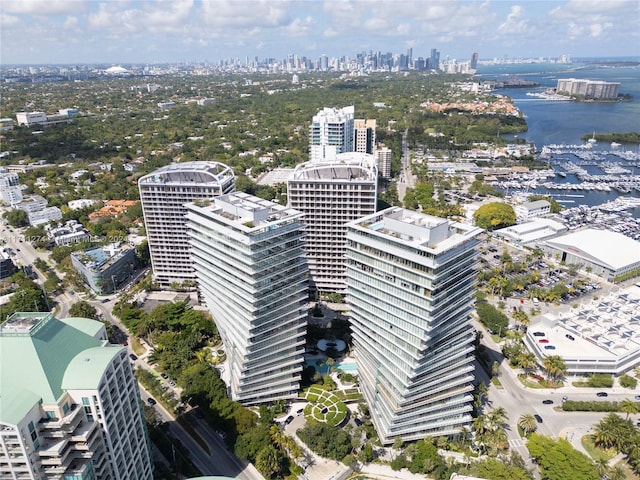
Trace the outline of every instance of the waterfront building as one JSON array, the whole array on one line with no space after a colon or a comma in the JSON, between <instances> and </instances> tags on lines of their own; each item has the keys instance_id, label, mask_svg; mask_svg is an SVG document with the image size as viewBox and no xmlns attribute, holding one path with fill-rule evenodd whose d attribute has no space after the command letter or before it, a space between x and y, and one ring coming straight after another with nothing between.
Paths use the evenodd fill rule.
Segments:
<instances>
[{"instance_id":1,"label":"waterfront building","mask_svg":"<svg viewBox=\"0 0 640 480\"><path fill-rule=\"evenodd\" d=\"M0 325L0 453L0 477L4 479L55 480L149 480L153 479L151 451L136 381L132 373L126 348L108 344L104 323L82 318L57 319L50 313L30 313L16 312Z\"/></svg>"},{"instance_id":2,"label":"waterfront building","mask_svg":"<svg viewBox=\"0 0 640 480\"><path fill-rule=\"evenodd\" d=\"M574 232L548 240L541 244L541 248L557 258L564 263L577 265L583 270L588 268L592 273L611 281L630 272L640 272L640 242L617 232L589 228Z\"/></svg>"},{"instance_id":3,"label":"waterfront building","mask_svg":"<svg viewBox=\"0 0 640 480\"><path fill-rule=\"evenodd\" d=\"M136 264L135 247L117 242L104 246L98 246L80 251L72 252L71 257L72 265L92 290L99 295L105 295L113 293L131 278Z\"/></svg>"},{"instance_id":4,"label":"waterfront building","mask_svg":"<svg viewBox=\"0 0 640 480\"><path fill-rule=\"evenodd\" d=\"M375 132L376 124L376 119L354 119L354 151L364 153L373 154L376 144L376 136Z\"/></svg>"},{"instance_id":5,"label":"waterfront building","mask_svg":"<svg viewBox=\"0 0 640 480\"><path fill-rule=\"evenodd\" d=\"M535 354L540 363L549 355L559 356L564 360L569 375L588 375L596 373L619 375L640 366L640 286L634 285L602 297L589 299L584 303L573 305L570 309L547 313L528 326L524 342L528 349ZM539 341L546 338L546 342Z\"/></svg>"},{"instance_id":6,"label":"waterfront building","mask_svg":"<svg viewBox=\"0 0 640 480\"><path fill-rule=\"evenodd\" d=\"M538 218L533 220L492 231L493 235L513 244L519 246L535 246L541 242L558 236L567 232L568 228L561 223L550 219L542 218Z\"/></svg>"},{"instance_id":7,"label":"waterfront building","mask_svg":"<svg viewBox=\"0 0 640 480\"><path fill-rule=\"evenodd\" d=\"M218 327L227 355L231 398L247 405L297 398L304 359L308 290L308 269L304 255L302 214L296 210L241 192L237 192L206 200L199 200L187 205L188 234L192 248L192 259L201 293Z\"/></svg>"},{"instance_id":8,"label":"waterfront building","mask_svg":"<svg viewBox=\"0 0 640 480\"><path fill-rule=\"evenodd\" d=\"M189 241L186 230L186 203L199 199L206 199L235 191L235 178L231 168L218 162L197 161L168 165L140 178L139 188L154 278L164 288L196 279L190 256Z\"/></svg>"},{"instance_id":9,"label":"waterfront building","mask_svg":"<svg viewBox=\"0 0 640 480\"><path fill-rule=\"evenodd\" d=\"M387 146L379 145L375 152L375 155L377 163L377 167L380 174L382 178L387 179L391 179L391 173L392 151Z\"/></svg>"},{"instance_id":10,"label":"waterfront building","mask_svg":"<svg viewBox=\"0 0 640 480\"><path fill-rule=\"evenodd\" d=\"M297 166L287 183L288 206L304 213L304 221L306 232L305 243L311 281L311 289L317 292L325 292L346 293L346 223L375 212L377 199L377 169L375 157L368 154L352 152L338 155L334 161L316 162L308 162Z\"/></svg>"},{"instance_id":11,"label":"waterfront building","mask_svg":"<svg viewBox=\"0 0 640 480\"><path fill-rule=\"evenodd\" d=\"M349 223L347 237L347 302L350 306L353 341L361 389L370 410L372 420L382 443L391 444L397 437L408 442L426 437L454 435L471 423L474 359L474 332L471 321L475 271L479 228L397 207L393 207Z\"/></svg>"},{"instance_id":12,"label":"waterfront building","mask_svg":"<svg viewBox=\"0 0 640 480\"><path fill-rule=\"evenodd\" d=\"M516 215L517 222L521 223L530 221L533 219L550 213L551 205L549 201L541 199L535 201L525 202L514 207Z\"/></svg>"},{"instance_id":13,"label":"waterfront building","mask_svg":"<svg viewBox=\"0 0 640 480\"><path fill-rule=\"evenodd\" d=\"M558 79L556 90L557 94L573 96L579 96L588 99L605 100L618 98L620 83L602 81L598 81L583 79L570 78L568 79Z\"/></svg>"},{"instance_id":14,"label":"waterfront building","mask_svg":"<svg viewBox=\"0 0 640 480\"><path fill-rule=\"evenodd\" d=\"M311 162L327 160L334 160L337 155L344 152L350 152L354 150L354 106L349 106L341 109L333 108L325 108L313 116L310 128L310 143L309 158Z\"/></svg>"}]
</instances>

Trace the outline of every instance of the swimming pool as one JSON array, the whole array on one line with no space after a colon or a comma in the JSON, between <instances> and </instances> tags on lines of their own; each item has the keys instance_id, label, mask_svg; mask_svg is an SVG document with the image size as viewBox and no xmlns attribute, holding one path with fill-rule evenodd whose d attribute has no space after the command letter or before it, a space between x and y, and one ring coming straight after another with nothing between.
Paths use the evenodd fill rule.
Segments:
<instances>
[{"instance_id":1,"label":"swimming pool","mask_svg":"<svg viewBox=\"0 0 640 480\"><path fill-rule=\"evenodd\" d=\"M339 370L345 372L353 373L357 373L357 364L350 362L338 362L333 365ZM305 367L309 366L313 366L317 372L324 374L329 372L329 367L326 365L319 366L316 364L316 360L305 360Z\"/></svg>"}]
</instances>

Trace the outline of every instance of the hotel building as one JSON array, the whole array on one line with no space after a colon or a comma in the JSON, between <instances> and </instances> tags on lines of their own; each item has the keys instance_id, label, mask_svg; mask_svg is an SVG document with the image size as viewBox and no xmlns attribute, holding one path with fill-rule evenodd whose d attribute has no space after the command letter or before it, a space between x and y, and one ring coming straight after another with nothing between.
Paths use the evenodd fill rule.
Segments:
<instances>
[{"instance_id":1,"label":"hotel building","mask_svg":"<svg viewBox=\"0 0 640 480\"><path fill-rule=\"evenodd\" d=\"M154 278L162 287L169 287L173 284L196 280L190 256L190 250L186 227L186 203L202 198L206 199L235 191L235 178L231 168L218 162L207 162L200 161L171 164L140 178L139 188Z\"/></svg>"},{"instance_id":2,"label":"hotel building","mask_svg":"<svg viewBox=\"0 0 640 480\"><path fill-rule=\"evenodd\" d=\"M350 152L354 151L354 106L349 106L341 109L331 108L325 108L313 116L310 128L310 144L309 159L313 162L327 160L334 160L337 155L344 152Z\"/></svg>"},{"instance_id":3,"label":"hotel building","mask_svg":"<svg viewBox=\"0 0 640 480\"><path fill-rule=\"evenodd\" d=\"M82 318L55 319L50 313L13 313L0 327L0 478L15 480L151 480L153 476L150 444L145 426L137 384L133 376L126 349L108 343L104 325L100 322Z\"/></svg>"},{"instance_id":4,"label":"hotel building","mask_svg":"<svg viewBox=\"0 0 640 480\"><path fill-rule=\"evenodd\" d=\"M407 442L427 437L454 435L471 422L474 338L470 315L473 300L477 237L482 229L396 207L392 207L348 224L347 243L347 301L350 306L354 348L363 395L369 406L373 423L383 444L390 444L398 437Z\"/></svg>"},{"instance_id":5,"label":"hotel building","mask_svg":"<svg viewBox=\"0 0 640 480\"><path fill-rule=\"evenodd\" d=\"M327 292L346 293L346 223L375 212L377 197L377 168L375 158L368 154L351 152L338 155L334 161L308 162L297 166L287 183L288 206L304 213L306 254L311 278L310 288L319 292Z\"/></svg>"},{"instance_id":6,"label":"hotel building","mask_svg":"<svg viewBox=\"0 0 640 480\"><path fill-rule=\"evenodd\" d=\"M242 192L238 192L205 201L201 200L187 205L188 232L192 248L192 257L201 293L218 327L228 357L231 395L234 400L250 405L297 397L304 360L308 289L308 271L303 248L303 226L300 212Z\"/></svg>"}]
</instances>

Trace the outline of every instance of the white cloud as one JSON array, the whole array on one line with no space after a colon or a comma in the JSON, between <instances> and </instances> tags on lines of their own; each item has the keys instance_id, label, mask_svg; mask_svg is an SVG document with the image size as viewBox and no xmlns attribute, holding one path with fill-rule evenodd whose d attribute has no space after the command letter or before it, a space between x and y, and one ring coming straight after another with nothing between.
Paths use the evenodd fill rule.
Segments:
<instances>
[{"instance_id":1,"label":"white cloud","mask_svg":"<svg viewBox=\"0 0 640 480\"><path fill-rule=\"evenodd\" d=\"M244 28L259 27L263 28L274 27L279 27L288 25L291 21L287 9L289 2L278 0L262 0L249 2L245 1L223 0L203 0L202 5L202 12L205 21L208 25L224 29L229 28Z\"/></svg>"},{"instance_id":2,"label":"white cloud","mask_svg":"<svg viewBox=\"0 0 640 480\"><path fill-rule=\"evenodd\" d=\"M315 23L313 18L308 15L305 19L298 18L294 19L291 23L283 28L284 33L290 36L300 36L308 34L313 30L314 23Z\"/></svg>"},{"instance_id":3,"label":"white cloud","mask_svg":"<svg viewBox=\"0 0 640 480\"><path fill-rule=\"evenodd\" d=\"M504 35L513 35L526 34L530 32L531 28L527 19L525 16L524 7L517 5L512 6L508 15L505 21L499 25L498 32Z\"/></svg>"},{"instance_id":4,"label":"white cloud","mask_svg":"<svg viewBox=\"0 0 640 480\"><path fill-rule=\"evenodd\" d=\"M63 25L63 28L68 31L69 30L76 29L78 25L78 18L75 16L68 16L65 21Z\"/></svg>"},{"instance_id":5,"label":"white cloud","mask_svg":"<svg viewBox=\"0 0 640 480\"><path fill-rule=\"evenodd\" d=\"M23 14L28 14L41 16L56 15L75 14L84 11L88 5L86 0L2 0L2 9L10 13Z\"/></svg>"}]
</instances>

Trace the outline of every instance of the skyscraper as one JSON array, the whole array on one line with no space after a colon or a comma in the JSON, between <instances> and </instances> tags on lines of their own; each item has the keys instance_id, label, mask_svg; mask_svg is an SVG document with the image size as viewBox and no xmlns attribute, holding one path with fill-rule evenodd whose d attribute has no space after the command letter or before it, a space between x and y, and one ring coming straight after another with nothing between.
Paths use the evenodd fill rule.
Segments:
<instances>
[{"instance_id":1,"label":"skyscraper","mask_svg":"<svg viewBox=\"0 0 640 480\"><path fill-rule=\"evenodd\" d=\"M440 68L440 52L438 52L436 48L432 49L431 48L430 56L428 60L428 69L431 70L439 70Z\"/></svg>"},{"instance_id":2,"label":"skyscraper","mask_svg":"<svg viewBox=\"0 0 640 480\"><path fill-rule=\"evenodd\" d=\"M137 384L133 376L125 347L108 344L104 325L100 322L82 318L55 319L51 313L13 313L0 327L0 477L4 479L56 480L60 479L89 480L151 480L153 476L150 446L142 413Z\"/></svg>"},{"instance_id":3,"label":"skyscraper","mask_svg":"<svg viewBox=\"0 0 640 480\"><path fill-rule=\"evenodd\" d=\"M474 338L470 317L474 288L477 236L481 229L397 207L393 207L349 223L347 237L347 300L350 306L354 348L363 395L369 406L372 420L383 444L390 444L398 437L408 441L434 436L454 434L471 422Z\"/></svg>"},{"instance_id":4,"label":"skyscraper","mask_svg":"<svg viewBox=\"0 0 640 480\"><path fill-rule=\"evenodd\" d=\"M382 144L375 150L375 155L377 163L378 169L382 178L388 179L391 178L391 171L392 151L387 147Z\"/></svg>"},{"instance_id":5,"label":"skyscraper","mask_svg":"<svg viewBox=\"0 0 640 480\"><path fill-rule=\"evenodd\" d=\"M377 168L375 159L372 155L355 152L339 154L334 161L310 162L298 165L288 180L287 191L289 206L304 213L306 254L311 278L311 289L320 292L346 293L346 257L346 223L375 212L377 198Z\"/></svg>"},{"instance_id":6,"label":"skyscraper","mask_svg":"<svg viewBox=\"0 0 640 480\"><path fill-rule=\"evenodd\" d=\"M376 119L354 119L354 151L364 153L373 154L376 143Z\"/></svg>"},{"instance_id":7,"label":"skyscraper","mask_svg":"<svg viewBox=\"0 0 640 480\"><path fill-rule=\"evenodd\" d=\"M241 192L237 192L206 201L202 200L188 205L188 226L194 264L201 292L212 314L224 343L229 363L231 397L235 400L248 405L297 397L303 367L308 293L308 271L303 248L303 231L300 212Z\"/></svg>"},{"instance_id":8,"label":"skyscraper","mask_svg":"<svg viewBox=\"0 0 640 480\"><path fill-rule=\"evenodd\" d=\"M476 68L477 70L478 60L478 53L476 52L474 52L471 57L470 64L470 68L475 70Z\"/></svg>"},{"instance_id":9,"label":"skyscraper","mask_svg":"<svg viewBox=\"0 0 640 480\"><path fill-rule=\"evenodd\" d=\"M331 108L325 108L313 116L312 122L310 128L310 147L309 154L310 161L334 160L337 154L353 151L354 133L354 106L349 106L341 109Z\"/></svg>"},{"instance_id":10,"label":"skyscraper","mask_svg":"<svg viewBox=\"0 0 640 480\"><path fill-rule=\"evenodd\" d=\"M206 199L235 191L235 178L231 168L221 163L200 161L173 164L161 168L139 179L139 188L154 277L161 286L166 287L186 281L195 281L195 276L190 257L190 250L186 229L186 203L202 198Z\"/></svg>"}]
</instances>

